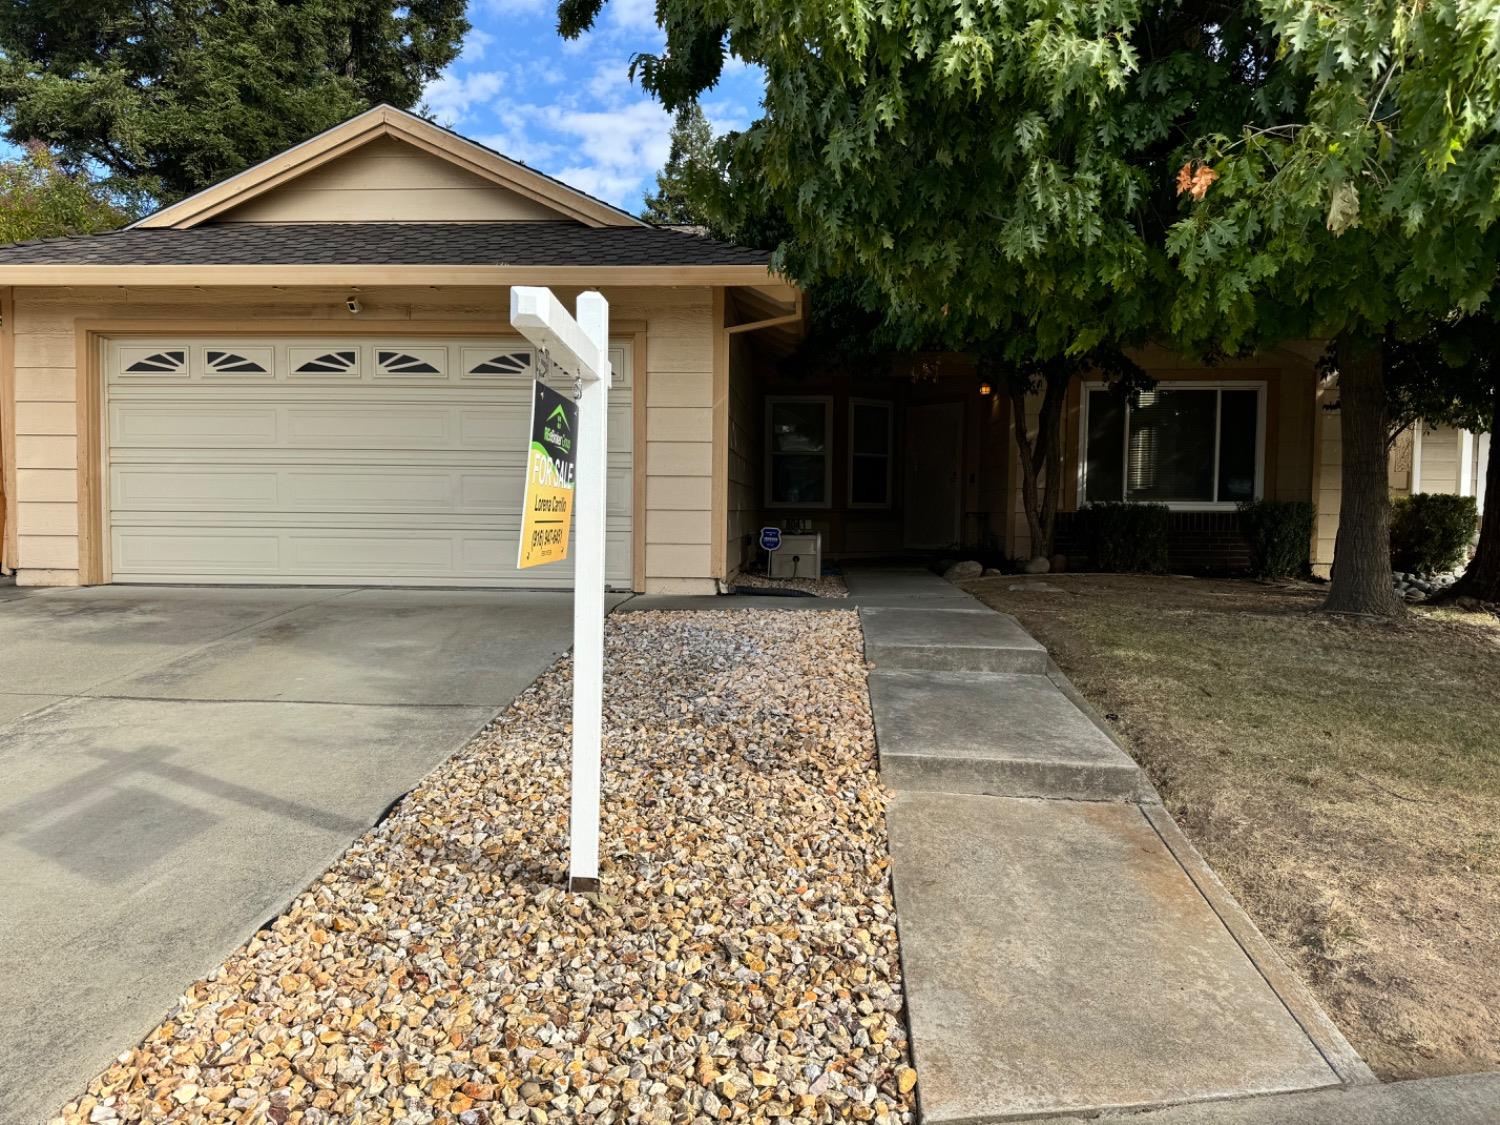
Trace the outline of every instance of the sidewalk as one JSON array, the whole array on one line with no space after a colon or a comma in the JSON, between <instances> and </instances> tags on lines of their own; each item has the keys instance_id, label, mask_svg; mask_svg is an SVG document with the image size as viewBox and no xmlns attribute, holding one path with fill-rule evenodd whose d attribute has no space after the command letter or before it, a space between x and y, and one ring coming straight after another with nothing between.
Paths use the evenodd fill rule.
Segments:
<instances>
[{"instance_id":1,"label":"sidewalk","mask_svg":"<svg viewBox=\"0 0 1500 1125\"><path fill-rule=\"evenodd\" d=\"M1371 1082L1373 1077L1298 980L1283 965L1169 819L1139 767L1063 692L1044 650L1013 619L993 612L927 571L855 571L845 576L865 629L872 701L883 772L896 791L888 816L909 1015L923 1120L930 1125L1132 1110Z\"/></svg>"}]
</instances>

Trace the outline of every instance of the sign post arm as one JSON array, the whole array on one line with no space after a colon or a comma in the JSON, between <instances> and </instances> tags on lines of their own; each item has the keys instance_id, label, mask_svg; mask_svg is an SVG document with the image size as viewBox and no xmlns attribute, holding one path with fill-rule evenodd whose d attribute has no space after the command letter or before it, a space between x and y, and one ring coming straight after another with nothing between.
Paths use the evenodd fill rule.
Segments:
<instances>
[{"instance_id":1,"label":"sign post arm","mask_svg":"<svg viewBox=\"0 0 1500 1125\"><path fill-rule=\"evenodd\" d=\"M602 361L599 369L581 373L576 491L573 704L573 738L571 772L570 851L570 889L583 892L598 890L601 765L607 458L608 391L611 380L608 357L608 303L600 293L582 293L577 300L577 324Z\"/></svg>"}]
</instances>

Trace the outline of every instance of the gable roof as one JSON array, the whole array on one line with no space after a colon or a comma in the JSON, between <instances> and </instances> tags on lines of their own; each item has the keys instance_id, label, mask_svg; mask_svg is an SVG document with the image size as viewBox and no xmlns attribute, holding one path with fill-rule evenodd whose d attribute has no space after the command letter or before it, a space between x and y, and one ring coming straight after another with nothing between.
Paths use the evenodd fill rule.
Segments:
<instances>
[{"instance_id":1,"label":"gable roof","mask_svg":"<svg viewBox=\"0 0 1500 1125\"><path fill-rule=\"evenodd\" d=\"M209 223L190 228L131 228L96 234L39 240L0 247L0 285L391 285L693 285L754 286L783 301L793 299L795 289L770 271L767 253L657 226L591 227L564 220L491 222Z\"/></svg>"},{"instance_id":2,"label":"gable roof","mask_svg":"<svg viewBox=\"0 0 1500 1125\"><path fill-rule=\"evenodd\" d=\"M259 197L380 138L394 138L447 161L468 172L558 212L559 219L572 220L589 227L650 227L645 221L447 129L389 105L380 105L197 193L157 211L131 225L130 229L189 229L217 218L232 208Z\"/></svg>"}]
</instances>

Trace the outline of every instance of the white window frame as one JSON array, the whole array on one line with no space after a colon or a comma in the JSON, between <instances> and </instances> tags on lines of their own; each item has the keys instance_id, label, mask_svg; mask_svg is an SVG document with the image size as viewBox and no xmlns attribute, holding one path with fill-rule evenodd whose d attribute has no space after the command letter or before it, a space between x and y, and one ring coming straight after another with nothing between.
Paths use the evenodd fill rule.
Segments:
<instances>
[{"instance_id":1,"label":"white window frame","mask_svg":"<svg viewBox=\"0 0 1500 1125\"><path fill-rule=\"evenodd\" d=\"M851 397L849 401L848 419L847 492L847 504L850 509L869 510L889 510L893 505L894 417L894 404L888 400ZM885 501L875 503L854 501L854 462L857 454L854 445L854 420L855 410L860 407L874 407L884 410L886 423L885 482ZM857 456L869 457L880 456L876 454L861 453Z\"/></svg>"},{"instance_id":2,"label":"white window frame","mask_svg":"<svg viewBox=\"0 0 1500 1125\"><path fill-rule=\"evenodd\" d=\"M1267 394L1267 382L1263 380L1210 380L1194 381L1160 380L1154 389L1166 391L1175 390L1256 390L1257 396L1255 455L1255 479L1253 499L1260 501L1264 496ZM1084 383L1079 416L1078 501L1080 505L1088 503L1087 481L1090 392L1106 390L1107 384L1096 381ZM1239 501L1130 501L1142 503L1160 503L1175 511L1234 511ZM1220 397L1216 421L1214 448L1214 495L1218 496L1221 428L1219 422L1223 403ZM1129 422L1131 407L1127 403L1124 457L1128 460L1122 468L1122 495L1119 499L1124 502L1123 485L1128 480Z\"/></svg>"},{"instance_id":3,"label":"white window frame","mask_svg":"<svg viewBox=\"0 0 1500 1125\"><path fill-rule=\"evenodd\" d=\"M828 509L832 507L833 424L833 398L829 396L775 395L765 397L764 477L765 491L765 507L769 509ZM794 502L776 501L773 496L773 463L776 456L772 426L775 406L783 403L821 403L824 408L825 429L822 455L824 464L823 498L821 502Z\"/></svg>"}]
</instances>

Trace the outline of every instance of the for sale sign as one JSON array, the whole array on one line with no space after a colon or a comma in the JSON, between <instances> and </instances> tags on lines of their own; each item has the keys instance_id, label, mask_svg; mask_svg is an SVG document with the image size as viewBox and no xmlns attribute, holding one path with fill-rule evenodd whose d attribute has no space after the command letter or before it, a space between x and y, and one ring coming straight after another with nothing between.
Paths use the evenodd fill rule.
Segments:
<instances>
[{"instance_id":1,"label":"for sale sign","mask_svg":"<svg viewBox=\"0 0 1500 1125\"><path fill-rule=\"evenodd\" d=\"M528 456L518 566L523 569L566 559L573 504L576 466L575 447L578 418L577 405L539 381L534 386L530 444Z\"/></svg>"}]
</instances>

